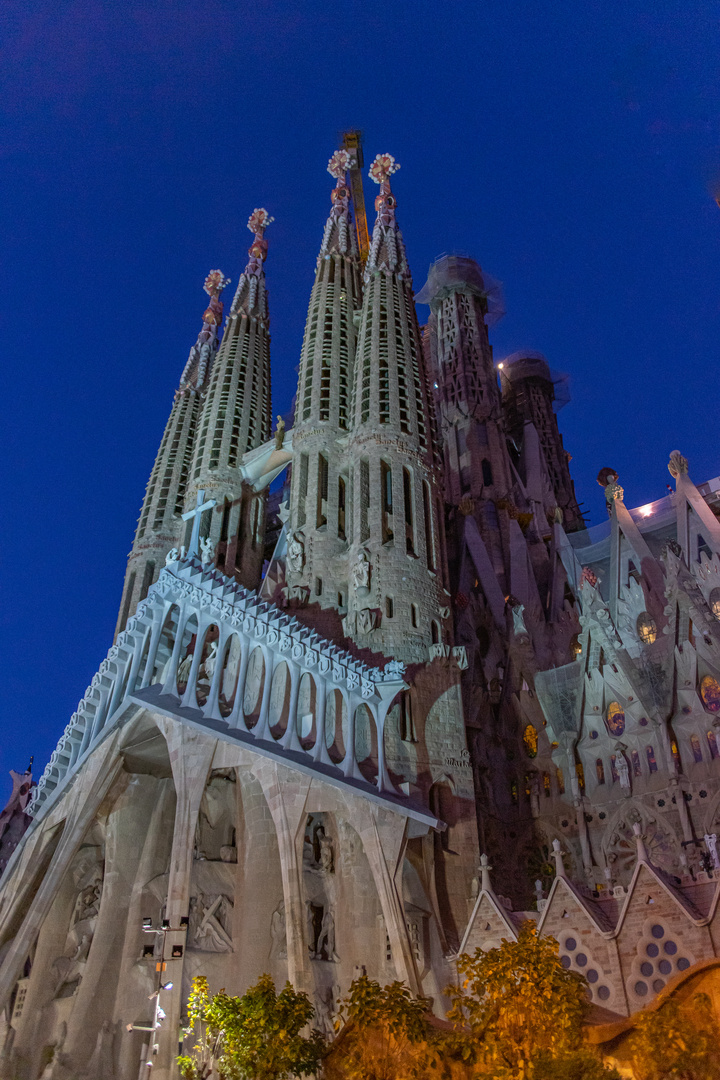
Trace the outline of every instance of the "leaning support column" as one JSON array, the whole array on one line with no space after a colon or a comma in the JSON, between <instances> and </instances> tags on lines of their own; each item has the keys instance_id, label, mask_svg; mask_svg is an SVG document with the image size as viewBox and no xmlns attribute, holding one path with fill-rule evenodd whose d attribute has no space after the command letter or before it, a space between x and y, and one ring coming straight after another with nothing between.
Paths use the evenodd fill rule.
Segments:
<instances>
[{"instance_id":1,"label":"leaning support column","mask_svg":"<svg viewBox=\"0 0 720 1080\"><path fill-rule=\"evenodd\" d=\"M174 987L164 996L163 1007L167 1015L156 1037L158 1052L152 1059L154 1080L170 1080L177 1076L176 1058L178 1053L180 1019L182 1012L182 977L186 944L186 928L181 930L181 920L189 914L190 882L194 853L194 837L200 805L218 740L175 721L157 716L156 721L167 742L176 792L176 807L167 896L166 915L172 931L164 935L166 970L163 981L171 981ZM173 951L179 951L174 959Z\"/></svg>"}]
</instances>

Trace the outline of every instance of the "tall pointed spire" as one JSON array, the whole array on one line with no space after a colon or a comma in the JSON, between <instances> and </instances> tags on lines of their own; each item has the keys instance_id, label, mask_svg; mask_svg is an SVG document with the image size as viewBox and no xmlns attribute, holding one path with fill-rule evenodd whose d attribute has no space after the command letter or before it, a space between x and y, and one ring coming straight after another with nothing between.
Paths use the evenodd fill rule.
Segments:
<instances>
[{"instance_id":1,"label":"tall pointed spire","mask_svg":"<svg viewBox=\"0 0 720 1080\"><path fill-rule=\"evenodd\" d=\"M179 541L183 527L181 519L199 414L208 380L218 349L218 333L223 319L223 305L219 297L229 281L220 270L212 270L205 279L204 289L210 298L197 339L193 345L176 391L172 408L148 483L132 549L129 557L116 633L120 632L160 572L166 552Z\"/></svg>"},{"instance_id":2,"label":"tall pointed spire","mask_svg":"<svg viewBox=\"0 0 720 1080\"><path fill-rule=\"evenodd\" d=\"M298 603L308 602L345 609L348 577L347 556L349 533L349 469L345 447L338 442L348 431L356 341L354 314L361 304L361 267L349 208L350 194L345 177L351 158L347 150L337 150L331 158L327 169L337 182L331 194L332 205L323 232L302 346L293 438L296 463L292 472L289 530L305 552L303 558L287 568L288 597Z\"/></svg>"},{"instance_id":3,"label":"tall pointed spire","mask_svg":"<svg viewBox=\"0 0 720 1080\"><path fill-rule=\"evenodd\" d=\"M365 273L365 284L353 392L352 429L349 457L353 464L353 562L369 569L352 577L362 583L351 593L346 628L359 644L411 662L427 660L431 644L443 645L449 613L444 592L445 574L439 476L436 455L435 417L412 292L412 284L404 243L396 220L396 204L389 178L399 167L391 154L379 154L370 168L370 176L381 188L375 204L377 213Z\"/></svg>"},{"instance_id":4,"label":"tall pointed spire","mask_svg":"<svg viewBox=\"0 0 720 1080\"><path fill-rule=\"evenodd\" d=\"M259 584L263 558L265 494L257 495L243 489L237 471L243 455L269 439L271 422L269 313L264 267L267 252L266 229L273 219L264 208L254 209L247 226L253 235L246 266L240 277L201 413L186 498L186 510L194 504L197 491L203 488L217 503L215 511L207 511L201 527L201 534L217 544L216 563L229 575L236 574L244 584L255 588Z\"/></svg>"}]
</instances>

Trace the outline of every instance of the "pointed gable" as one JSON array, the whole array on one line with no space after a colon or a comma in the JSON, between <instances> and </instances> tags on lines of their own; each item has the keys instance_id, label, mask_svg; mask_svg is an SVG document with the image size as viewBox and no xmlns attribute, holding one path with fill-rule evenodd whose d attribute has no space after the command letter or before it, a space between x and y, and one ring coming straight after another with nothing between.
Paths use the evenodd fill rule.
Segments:
<instances>
[{"instance_id":1,"label":"pointed gable","mask_svg":"<svg viewBox=\"0 0 720 1080\"><path fill-rule=\"evenodd\" d=\"M617 943L627 996L631 1012L641 1007L665 988L668 980L680 974L713 949L709 931L699 911L662 872L645 861L641 861L636 868L618 924Z\"/></svg>"},{"instance_id":2,"label":"pointed gable","mask_svg":"<svg viewBox=\"0 0 720 1080\"><path fill-rule=\"evenodd\" d=\"M508 912L502 906L491 891L483 889L479 894L465 932L458 952L472 954L479 948L485 951L500 946L502 939L517 940L517 929Z\"/></svg>"}]
</instances>

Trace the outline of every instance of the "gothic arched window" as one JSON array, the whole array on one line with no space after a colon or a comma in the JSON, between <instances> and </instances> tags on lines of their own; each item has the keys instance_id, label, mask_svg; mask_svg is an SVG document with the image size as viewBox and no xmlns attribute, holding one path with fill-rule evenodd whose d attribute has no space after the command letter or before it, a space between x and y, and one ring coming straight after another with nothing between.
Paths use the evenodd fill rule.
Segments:
<instances>
[{"instance_id":1,"label":"gothic arched window","mask_svg":"<svg viewBox=\"0 0 720 1080\"><path fill-rule=\"evenodd\" d=\"M607 710L607 726L611 735L618 737L624 733L625 727L625 716L624 711L618 702L611 702Z\"/></svg>"},{"instance_id":2,"label":"gothic arched window","mask_svg":"<svg viewBox=\"0 0 720 1080\"><path fill-rule=\"evenodd\" d=\"M707 675L702 678L700 686L700 694L707 710L711 712L716 712L720 711L720 684L713 676Z\"/></svg>"},{"instance_id":3,"label":"gothic arched window","mask_svg":"<svg viewBox=\"0 0 720 1080\"><path fill-rule=\"evenodd\" d=\"M528 724L525 729L523 735L523 741L527 755L531 758L535 758L538 750L538 735L536 730L532 724Z\"/></svg>"}]
</instances>

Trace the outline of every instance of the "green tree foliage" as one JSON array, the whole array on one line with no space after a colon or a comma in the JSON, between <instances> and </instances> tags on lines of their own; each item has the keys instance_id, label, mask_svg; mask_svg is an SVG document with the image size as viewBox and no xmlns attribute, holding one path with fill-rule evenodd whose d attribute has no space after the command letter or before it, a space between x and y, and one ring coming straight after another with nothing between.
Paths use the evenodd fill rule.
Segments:
<instances>
[{"instance_id":1,"label":"green tree foliage","mask_svg":"<svg viewBox=\"0 0 720 1080\"><path fill-rule=\"evenodd\" d=\"M352 983L348 997L342 1000L337 1027L345 1026L336 1044L337 1050L326 1063L324 1075L329 1080L405 1080L426 1075L434 1056L430 1044L431 1030L426 1020L427 1004L413 997L404 983L396 981L384 987L363 975Z\"/></svg>"},{"instance_id":2,"label":"green tree foliage","mask_svg":"<svg viewBox=\"0 0 720 1080\"><path fill-rule=\"evenodd\" d=\"M211 996L206 978L194 978L188 1002L189 1034L195 1033L197 1040L190 1053L178 1059L183 1080L207 1080L214 1068L222 1080L278 1080L315 1073L326 1048L325 1041L317 1031L306 1037L300 1033L312 1018L314 1011L306 994L295 991L289 982L278 995L271 975L265 974L241 997L230 997L223 991Z\"/></svg>"},{"instance_id":3,"label":"green tree foliage","mask_svg":"<svg viewBox=\"0 0 720 1080\"><path fill-rule=\"evenodd\" d=\"M718 1021L707 994L696 994L693 998L681 1004L672 999L654 1011L641 1012L636 1019L635 1029L627 1044L637 1080L720 1080L720 1054Z\"/></svg>"},{"instance_id":4,"label":"green tree foliage","mask_svg":"<svg viewBox=\"0 0 720 1080\"><path fill-rule=\"evenodd\" d=\"M461 984L446 990L453 1003L448 1016L458 1029L458 1044L462 1057L477 1062L479 1073L510 1080L573 1080L577 1077L608 1080L617 1074L604 1068L592 1051L580 1049L582 1023L587 1003L587 987L583 977L564 968L559 959L557 942L549 937L540 937L534 924L528 921L520 929L517 941L504 941L500 947L486 952L478 949L473 957L465 954L457 960Z\"/></svg>"}]
</instances>

